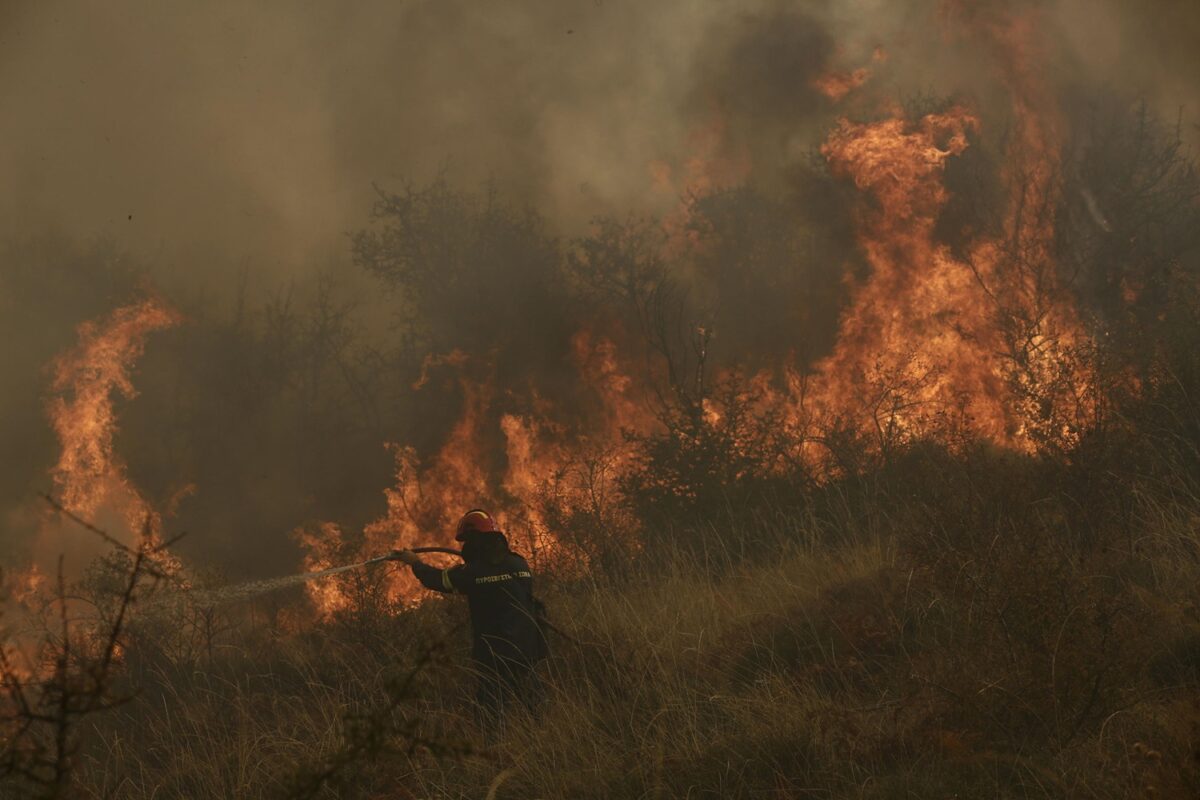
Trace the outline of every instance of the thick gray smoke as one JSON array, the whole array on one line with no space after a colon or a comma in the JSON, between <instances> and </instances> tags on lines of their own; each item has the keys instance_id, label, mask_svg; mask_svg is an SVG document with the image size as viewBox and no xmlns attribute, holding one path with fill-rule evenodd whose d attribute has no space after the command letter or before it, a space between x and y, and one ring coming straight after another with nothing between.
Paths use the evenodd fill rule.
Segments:
<instances>
[{"instance_id":1,"label":"thick gray smoke","mask_svg":"<svg viewBox=\"0 0 1200 800\"><path fill-rule=\"evenodd\" d=\"M935 0L777 3L602 0L524 0L518 3L414 2L319 3L131 0L109 5L40 0L5 4L0 30L0 81L3 85L0 230L13 236L49 230L75 237L104 236L148 259L197 265L217 257L285 270L344 251L340 232L360 226L369 207L371 182L425 181L443 166L465 184L487 179L574 224L604 211L646 208L649 163L678 156L686 135L710 103L720 104L732 121L772 120L771 133L785 138L796 133L778 128L818 104L806 82L817 70L860 66L877 43L891 52L890 75L902 74L914 89L951 90L964 72L939 29ZM1063 64L1073 63L1087 75L1149 97L1161 109L1195 119L1198 9L1186 0L1137 5L1058 0L1047 16L1060 30Z\"/></svg>"},{"instance_id":2,"label":"thick gray smoke","mask_svg":"<svg viewBox=\"0 0 1200 800\"><path fill-rule=\"evenodd\" d=\"M542 0L504 5L467 2L264 3L131 1L112 6L67 2L8 3L2 32L5 146L0 168L7 191L0 216L8 233L51 228L77 236L98 234L161 260L230 257L284 270L343 249L340 233L361 225L372 201L371 182L426 181L444 166L466 184L492 178L506 190L575 220L624 204L647 186L647 164L678 147L687 123L677 113L699 39L730 11L732 4L654 3Z\"/></svg>"},{"instance_id":3,"label":"thick gray smoke","mask_svg":"<svg viewBox=\"0 0 1200 800\"><path fill-rule=\"evenodd\" d=\"M106 313L153 284L189 316L189 323L151 344L119 446L155 500L193 480L200 482L193 540L227 562L238 551L259 571L294 561L286 530L317 515L360 522L376 515L391 463L380 442L433 436L457 410L435 399L404 399L416 366L393 354L411 331L391 315L432 313L381 295L374 277L352 265L348 233L368 227L375 191L426 185L443 173L449 186L475 190L488 183L512 206L536 210L548 245L588 232L591 218L671 214L684 188L698 132L720 127L712 157L739 164L744 180L774 198L758 207L730 197L702 209L714 219L748 214L780 236L746 262L714 259L694 266L697 295L734 350L792 349L819 356L836 315L841 272L854 258L849 217L811 155L839 115L878 116L891 103L957 95L987 106L1001 102L996 68L972 42L949 34L943 20L959 6L988 11L1040 8L1055 89L1102 86L1116 95L1145 98L1156 116L1182 120L1183 137L1197 143L1200 6L1187 0L1139 4L1074 0L963 3L952 0L756 0L523 0L507 3L420 0L335 3L133 0L102 4L48 0L0 3L0 287L0 453L0 542L23 543L36 523L29 499L57 455L44 417L45 365L73 342L75 325ZM553 311L520 336L521 357L500 361L514 371L533 350L542 372L561 362L567 344L547 337L567 330L577 309L540 298ZM869 69L864 90L836 103L816 89L818 77ZM516 242L511 268L521 281L504 281L505 261L490 274L495 286L534 286L541 279ZM500 296L495 318L519 326L528 298ZM241 451L221 452L215 432L240 425ZM806 285L808 309L777 290L764 300L760 288ZM802 251L787 236L793 218L812 227ZM457 334L452 293L436 329ZM805 325L805 342L780 341L779 330ZM290 397L287 414L268 405L274 391ZM428 414L396 423L401 403ZM765 275L802 259L782 283ZM302 434L307 444L280 451L277 443ZM315 268L337 269L334 288ZM463 258L486 259L488 241ZM496 340L485 324L471 335Z\"/></svg>"}]
</instances>

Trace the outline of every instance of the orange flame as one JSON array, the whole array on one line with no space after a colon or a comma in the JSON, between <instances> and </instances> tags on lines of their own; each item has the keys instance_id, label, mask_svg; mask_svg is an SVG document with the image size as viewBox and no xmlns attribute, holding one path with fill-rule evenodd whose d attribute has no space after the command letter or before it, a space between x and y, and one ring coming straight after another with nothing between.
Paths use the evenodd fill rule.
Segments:
<instances>
[{"instance_id":1,"label":"orange flame","mask_svg":"<svg viewBox=\"0 0 1200 800\"><path fill-rule=\"evenodd\" d=\"M396 465L395 484L384 491L387 507L384 517L364 527L360 544L346 552L345 533L335 525L324 523L314 531L299 531L296 536L305 550L304 569L316 571L357 559L366 559L397 548L427 545L455 547L453 532L459 515L472 506L485 506L493 513L515 547L538 564L586 566L587 554L563 541L541 512L541 499L554 483L560 504L582 506L598 492L615 493L612 483L632 455L623 435L624 430L648 431L655 421L632 379L620 365L615 343L582 329L573 339L573 359L581 384L596 401L580 434L552 421L555 410L535 397L532 413L489 415L494 393L489 381L478 385L461 373L458 383L464 399L463 412L435 457L423 466L413 448L391 445ZM352 598L334 580L308 584L308 599L324 617L352 607ZM406 569L389 572L386 590L391 602L410 602L424 593ZM586 486L561 480L580 460L603 452L606 471ZM463 371L470 359L461 354L427 359L418 389L429 383L429 370L440 367ZM500 468L489 467L480 456L485 450L481 443L498 438L503 441L504 463Z\"/></svg>"},{"instance_id":2,"label":"orange flame","mask_svg":"<svg viewBox=\"0 0 1200 800\"><path fill-rule=\"evenodd\" d=\"M749 174L750 162L746 153L730 153L726 132L726 122L721 114L714 112L706 125L696 127L688 137L688 156L675 168L665 161L655 161L649 166L653 184L658 191L671 194L679 199L678 206L663 218L662 227L667 236L665 256L682 257L691 252L698 242L698 233L691 228L693 202L696 198L739 183Z\"/></svg>"},{"instance_id":3,"label":"orange flame","mask_svg":"<svg viewBox=\"0 0 1200 800\"><path fill-rule=\"evenodd\" d=\"M989 326L989 301L970 266L953 258L947 246L936 241L933 228L948 196L940 177L946 158L962 153L968 147L968 133L979 129L979 119L958 107L943 114L929 115L913 126L898 118L871 124L853 124L844 120L821 149L835 172L849 176L878 203L862 216L860 242L871 269L869 278L854 290L851 307L843 316L835 351L816 366L817 378L811 391L813 409L823 416L853 416L881 438L927 434L949 414L971 422L975 432L997 442L1012 443L1012 426L1004 399L1003 373L994 357L996 332Z\"/></svg>"},{"instance_id":4,"label":"orange flame","mask_svg":"<svg viewBox=\"0 0 1200 800\"><path fill-rule=\"evenodd\" d=\"M46 410L62 449L51 474L64 510L98 524L108 533L136 548L138 536L145 533L149 547L157 544L162 519L125 475L125 465L113 450L117 426L114 395L129 399L137 396L130 375L136 361L142 356L148 334L178 324L180 315L158 299L151 298L120 308L103 320L85 322L78 327L78 345L53 360L52 396ZM57 593L51 591L44 568L63 555L72 572L78 565L70 562L82 550L89 553L92 540L80 540L75 524L63 525L48 519L41 526L32 564L8 580L8 596L21 608L37 616ZM44 643L19 632L13 640L31 666L24 670L26 677L38 675L38 652ZM177 557L156 549L149 554L162 574L178 575L182 567ZM72 607L76 601L68 597L58 600ZM114 657L123 658L124 648L116 647Z\"/></svg>"},{"instance_id":5,"label":"orange flame","mask_svg":"<svg viewBox=\"0 0 1200 800\"><path fill-rule=\"evenodd\" d=\"M117 538L136 548L140 536L147 536L146 544L156 545L161 529L161 515L126 477L124 463L113 450L118 423L114 407L115 395L129 400L137 395L129 373L143 353L148 334L177 325L182 316L159 299L149 298L118 309L102 321L87 321L78 327L79 344L53 361L52 391L57 394L48 401L48 416L63 449L51 473L65 510L96 523ZM80 541L71 529L47 522L41 529L35 554L36 560L48 564L62 552L72 556L80 549ZM183 565L166 551L156 551L153 556L158 569L166 574L179 574Z\"/></svg>"},{"instance_id":6,"label":"orange flame","mask_svg":"<svg viewBox=\"0 0 1200 800\"><path fill-rule=\"evenodd\" d=\"M137 530L154 514L147 503L125 477L123 464L112 450L117 421L113 405L114 392L129 400L137 395L128 373L144 350L146 338L151 332L175 326L180 320L179 314L158 300L152 298L117 310L103 323L85 322L78 329L79 345L54 361L52 391L60 393L49 402L49 417L63 449L52 474L65 508L75 514L91 516L104 504L115 505L122 513L132 530Z\"/></svg>"},{"instance_id":7,"label":"orange flame","mask_svg":"<svg viewBox=\"0 0 1200 800\"><path fill-rule=\"evenodd\" d=\"M981 32L997 54L1003 77L1010 89L1019 126L1002 175L1008 189L1009 206L999 238L978 238L959 259L935 235L935 225L949 198L942 177L947 160L963 153L982 128L978 117L962 106L912 122L899 118L860 124L842 120L821 149L834 173L850 178L870 199L859 215L859 244L871 270L867 278L853 288L850 307L843 313L834 351L815 366L810 379L787 370L787 391L776 399L793 404L789 419L798 430L848 423L882 448L919 436L978 437L1025 451L1044 446L1070 447L1095 405L1093 381L1085 356L1089 342L1057 277L1051 251L1058 148L1057 123L1047 93L1037 79L1032 38L1037 26L1027 17L990 22Z\"/></svg>"},{"instance_id":8,"label":"orange flame","mask_svg":"<svg viewBox=\"0 0 1200 800\"><path fill-rule=\"evenodd\" d=\"M817 77L812 82L813 88L825 95L828 99L835 103L839 102L851 92L864 84L870 77L870 70L864 67L856 69L850 72L830 72Z\"/></svg>"},{"instance_id":9,"label":"orange flame","mask_svg":"<svg viewBox=\"0 0 1200 800\"><path fill-rule=\"evenodd\" d=\"M1019 125L1001 175L1009 200L997 234L980 236L954 251L936 235L939 220L951 197L944 180L946 164L970 149L984 131L980 116L961 105L911 121L900 116L868 123L841 119L820 150L834 174L852 181L864 196L857 219L858 242L870 272L852 286L832 353L814 365L788 363L742 378L753 399L750 414L780 422L783 438L796 444L783 461L807 463L826 476L837 471L827 452L815 446L832 432L850 430L870 442L875 453L927 436L948 443L981 439L1018 450L1072 446L1095 404L1093 380L1085 360L1089 341L1055 272L1052 249L1059 127L1037 73L1030 18L986 24L979 30L997 55ZM539 503L549 490L565 510L585 509L599 497L611 498L635 454L623 431L647 433L660 426L647 400L653 393L622 365L615 342L584 328L572 339L576 375L593 404L581 403L568 424L538 396L524 398L531 410L502 412L492 407L494 387L465 378L465 353L429 358L415 389L425 387L431 367L458 369L465 411L435 458L423 466L412 449L396 446L396 485L386 491L387 514L364 529L362 556L413 544L448 544L456 515L473 505L487 505L517 541L549 564L588 563ZM745 178L749 164L728 156L720 117L691 137L691 155L676 169L664 161L650 165L655 188L680 195L682 204L664 220L666 258L686 261L698 243L690 225L693 199ZM820 77L815 86L836 102L871 77L868 68ZM700 419L715 429L733 418L718 398L701 398ZM413 600L419 593L405 571L398 571L388 589L394 600ZM326 614L345 605L345 597L313 587L313 603ZM310 556L343 535L328 525L324 544L309 542ZM603 464L578 480L582 463ZM483 463L481 452L493 452L498 465ZM331 566L318 557L310 568ZM887 60L881 47L872 60Z\"/></svg>"}]
</instances>

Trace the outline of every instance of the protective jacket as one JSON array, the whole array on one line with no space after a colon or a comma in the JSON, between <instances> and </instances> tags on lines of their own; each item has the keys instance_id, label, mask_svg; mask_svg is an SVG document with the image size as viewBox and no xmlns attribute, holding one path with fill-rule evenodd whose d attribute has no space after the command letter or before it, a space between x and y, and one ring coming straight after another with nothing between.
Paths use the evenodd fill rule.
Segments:
<instances>
[{"instance_id":1,"label":"protective jacket","mask_svg":"<svg viewBox=\"0 0 1200 800\"><path fill-rule=\"evenodd\" d=\"M532 576L528 563L518 554L508 551L497 559L475 560L444 570L422 564L413 565L412 572L424 586L437 592L464 594L468 602L472 631L472 656L481 665L494 669L502 665L507 669L526 670L545 655L545 643L532 590Z\"/></svg>"}]
</instances>

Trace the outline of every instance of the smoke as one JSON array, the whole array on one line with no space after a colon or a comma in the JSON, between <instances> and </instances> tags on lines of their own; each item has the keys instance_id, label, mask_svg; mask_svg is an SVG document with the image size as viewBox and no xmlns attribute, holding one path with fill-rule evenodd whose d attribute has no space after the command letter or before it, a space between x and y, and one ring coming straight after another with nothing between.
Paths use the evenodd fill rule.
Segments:
<instances>
[{"instance_id":1,"label":"smoke","mask_svg":"<svg viewBox=\"0 0 1200 800\"><path fill-rule=\"evenodd\" d=\"M2 38L5 150L0 166L8 200L0 211L9 234L52 228L84 236L99 234L142 254L199 263L206 258L250 258L257 268L287 269L344 248L339 234L362 224L371 203L371 182L426 181L445 165L464 184L493 178L506 192L574 221L625 203L646 184L646 164L677 146L683 126L676 112L690 73L695 42L725 11L721 4L539 1L500 6L461 2L371 2L353 5L132 0L117 8L68 2L11 4Z\"/></svg>"},{"instance_id":2,"label":"smoke","mask_svg":"<svg viewBox=\"0 0 1200 800\"><path fill-rule=\"evenodd\" d=\"M1074 60L1072 77L1113 86L1119 93L1145 98L1156 113L1173 121L1178 118L1184 123L1183 133L1193 145L1200 144L1200 91L1196 77L1200 72L1200 51L1194 46L1200 35L1200 6L1186 0L1165 0L1135 5L1114 2L1094 3L1083 0L1061 0L1052 6L1052 17L1064 49Z\"/></svg>"},{"instance_id":3,"label":"smoke","mask_svg":"<svg viewBox=\"0 0 1200 800\"><path fill-rule=\"evenodd\" d=\"M808 363L828 353L844 294L843 274L866 268L853 243L852 201L814 152L840 116L871 120L926 98L965 97L984 115L1002 119L1008 99L995 58L945 22L954 13L1037 13L1052 94L1102 87L1116 95L1147 98L1156 116L1183 121L1182 134L1196 143L1199 6L1185 1L1142 4L1072 0L958 3L947 0L715 1L558 0L325 3L139 0L110 4L33 0L0 5L0 180L7 189L0 203L0 364L8 386L0 405L2 537L30 528L29 492L43 487L57 451L44 415L45 365L74 344L76 326L133 300L147 282L159 287L187 318L181 329L151 339L135 377L140 399L117 408L123 424L116 445L151 498L195 480L205 512L193 541L269 563L291 525L320 515L359 524L374 518L392 465L383 440L436 444L460 409L439 394L412 394L416 365L392 357L402 337L389 313L435 315L436 352L515 343L490 364L502 372L497 402L508 403L520 369L545 374L568 363L569 333L583 313L538 271L596 216L678 215L680 192L737 183L749 188L693 208L682 223L741 231L711 244L686 277L697 319L716 328L714 361L738 362L794 350ZM450 284L431 308L383 295L373 278L351 266L348 233L367 227L376 192L426 185L441 174L454 189L489 184L515 209L530 208L544 219L545 260L525 259L524 244L499 252L485 235L471 241L470 262L488 267L487 312L456 318L470 294ZM993 168L974 146L948 168L951 188L976 186ZM985 225L988 209L963 209L954 191L946 212L956 230ZM837 98L819 89L820 78L861 73L862 87ZM325 295L313 269L333 266L341 289ZM221 429L236 428L236 451L221 452ZM456 387L455 373L433 370L437 381Z\"/></svg>"},{"instance_id":4,"label":"smoke","mask_svg":"<svg viewBox=\"0 0 1200 800\"><path fill-rule=\"evenodd\" d=\"M115 6L49 0L7 4L0 36L0 81L6 98L0 116L5 142L0 165L6 200L0 208L5 234L52 230L78 237L101 235L142 256L197 265L211 259L248 259L258 268L286 270L345 250L339 234L362 225L371 201L370 184L427 180L445 165L464 184L492 178L506 191L552 213L556 222L579 224L600 211L645 210L648 163L677 155L688 129L716 103L741 137L795 138L795 123L822 105L808 81L824 69L863 67L877 44L893 55L888 69L919 89L952 89L964 79L963 58L944 40L933 0L779 3L524 0L520 3L392 2L301 4L128 0ZM1163 2L1151 7L1063 0L1048 5L1062 47L1085 73L1152 98L1166 111L1195 102L1197 11L1193 3Z\"/></svg>"}]
</instances>

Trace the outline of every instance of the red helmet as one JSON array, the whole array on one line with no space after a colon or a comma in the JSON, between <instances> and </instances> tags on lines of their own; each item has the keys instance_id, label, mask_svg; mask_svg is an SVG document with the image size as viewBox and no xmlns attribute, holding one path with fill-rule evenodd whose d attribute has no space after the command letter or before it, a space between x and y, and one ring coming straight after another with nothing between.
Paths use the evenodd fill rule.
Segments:
<instances>
[{"instance_id":1,"label":"red helmet","mask_svg":"<svg viewBox=\"0 0 1200 800\"><path fill-rule=\"evenodd\" d=\"M465 514L458 524L455 539L460 542L464 541L467 535L471 533L500 533L499 529L491 516L485 511L481 509L472 509Z\"/></svg>"}]
</instances>

